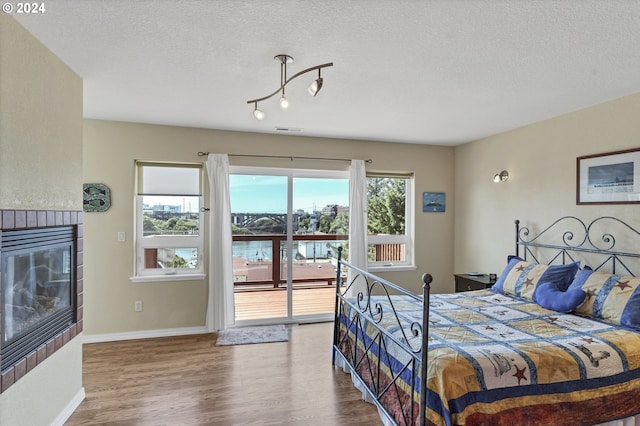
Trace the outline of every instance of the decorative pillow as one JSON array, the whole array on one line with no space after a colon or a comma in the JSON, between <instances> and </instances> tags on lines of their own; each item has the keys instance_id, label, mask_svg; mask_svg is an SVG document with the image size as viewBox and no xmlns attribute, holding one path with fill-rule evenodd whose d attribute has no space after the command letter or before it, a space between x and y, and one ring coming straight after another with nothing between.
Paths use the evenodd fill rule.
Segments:
<instances>
[{"instance_id":1,"label":"decorative pillow","mask_svg":"<svg viewBox=\"0 0 640 426\"><path fill-rule=\"evenodd\" d=\"M507 265L496 282L491 288L494 291L500 293L504 293L503 287L506 277L512 268L519 262L524 260L518 256L510 255L507 258Z\"/></svg>"},{"instance_id":2,"label":"decorative pillow","mask_svg":"<svg viewBox=\"0 0 640 426\"><path fill-rule=\"evenodd\" d=\"M569 289L563 292L558 287L556 283L550 282L544 282L537 286L534 296L537 304L545 308L560 312L566 313L570 312L583 303L586 298L586 293L580 289Z\"/></svg>"},{"instance_id":3,"label":"decorative pillow","mask_svg":"<svg viewBox=\"0 0 640 426\"><path fill-rule=\"evenodd\" d=\"M581 270L579 271L573 280L568 289L582 289L584 283L594 272L590 267L586 266Z\"/></svg>"},{"instance_id":4,"label":"decorative pillow","mask_svg":"<svg viewBox=\"0 0 640 426\"><path fill-rule=\"evenodd\" d=\"M565 291L572 282L579 268L579 262L563 265L552 265L538 264L527 262L516 256L511 256L507 266L492 288L494 291L518 297L527 300L534 301L534 295L537 285L546 282L555 283L560 291Z\"/></svg>"},{"instance_id":5,"label":"decorative pillow","mask_svg":"<svg viewBox=\"0 0 640 426\"><path fill-rule=\"evenodd\" d=\"M569 289L582 289L586 294L586 301L575 310L576 313L605 321L614 324L618 324L635 329L640 331L640 277L626 276L592 271L584 269L578 274Z\"/></svg>"}]
</instances>

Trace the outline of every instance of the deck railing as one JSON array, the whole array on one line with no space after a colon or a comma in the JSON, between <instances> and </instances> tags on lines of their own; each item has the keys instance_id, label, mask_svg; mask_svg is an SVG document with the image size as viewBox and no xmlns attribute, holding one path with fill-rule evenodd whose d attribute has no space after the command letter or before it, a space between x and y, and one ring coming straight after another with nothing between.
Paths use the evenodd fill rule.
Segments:
<instances>
[{"instance_id":1,"label":"deck railing","mask_svg":"<svg viewBox=\"0 0 640 426\"><path fill-rule=\"evenodd\" d=\"M284 243L287 239L287 235L265 235L233 235L234 249L237 242L264 242L268 249L259 248L255 256L234 256L234 286L265 285L270 285L277 288L286 283L288 274L286 252ZM347 242L349 236L330 234L314 235L305 234L301 235L293 235L294 246L292 276L292 283L323 283L332 284L335 280L336 275L332 260L337 253L337 246ZM306 243L305 246L312 245L311 253L302 253L298 250L301 243Z\"/></svg>"},{"instance_id":2,"label":"deck railing","mask_svg":"<svg viewBox=\"0 0 640 426\"><path fill-rule=\"evenodd\" d=\"M234 255L234 283L237 288L253 286L270 286L277 288L286 283L288 277L286 249L284 244L287 239L287 235L271 234L253 234L251 235L233 235L234 249L237 243L259 242L251 248L256 251L255 255L248 252L248 245L244 246L245 255ZM332 284L336 279L335 260L338 246L345 244L348 240L348 235L324 234L320 235L300 234L292 237L294 243L292 269L292 284L321 283ZM374 246L370 254L375 261L404 261L404 244L379 244ZM309 253L303 251L311 245Z\"/></svg>"},{"instance_id":3,"label":"deck railing","mask_svg":"<svg viewBox=\"0 0 640 426\"><path fill-rule=\"evenodd\" d=\"M379 244L374 246L375 254L375 262L388 261L405 261L405 249L404 244Z\"/></svg>"}]
</instances>

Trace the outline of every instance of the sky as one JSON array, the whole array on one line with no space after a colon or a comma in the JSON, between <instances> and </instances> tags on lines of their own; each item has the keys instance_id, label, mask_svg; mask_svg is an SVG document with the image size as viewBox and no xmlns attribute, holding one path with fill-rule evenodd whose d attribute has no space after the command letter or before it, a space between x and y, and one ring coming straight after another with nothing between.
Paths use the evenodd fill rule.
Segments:
<instances>
[{"instance_id":1,"label":"sky","mask_svg":"<svg viewBox=\"0 0 640 426\"><path fill-rule=\"evenodd\" d=\"M230 185L231 211L237 213L287 213L287 176L244 175L230 174ZM316 178L300 178L296 177L293 181L293 211L301 210L310 213L316 210L320 210L328 204L335 204L348 207L349 201L349 184L348 179ZM181 205L181 211L195 211L198 206L198 197L144 196L144 203L151 205Z\"/></svg>"},{"instance_id":2,"label":"sky","mask_svg":"<svg viewBox=\"0 0 640 426\"><path fill-rule=\"evenodd\" d=\"M287 207L287 176L238 175L230 175L231 211L238 213L286 213ZM348 179L306 178L293 178L293 212L300 209L310 213L315 209L320 210L328 204L348 205L349 197L349 184Z\"/></svg>"}]
</instances>

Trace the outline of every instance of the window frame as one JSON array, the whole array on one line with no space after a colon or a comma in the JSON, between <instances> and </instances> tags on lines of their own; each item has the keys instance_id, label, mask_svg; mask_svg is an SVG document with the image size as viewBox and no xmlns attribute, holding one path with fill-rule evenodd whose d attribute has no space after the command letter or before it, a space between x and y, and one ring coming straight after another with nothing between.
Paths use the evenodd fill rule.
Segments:
<instances>
[{"instance_id":1,"label":"window frame","mask_svg":"<svg viewBox=\"0 0 640 426\"><path fill-rule=\"evenodd\" d=\"M204 180L203 163L136 161L136 172L134 216L135 229L134 234L134 275L130 278L132 282L170 281L199 280L205 278L204 262L205 258L204 235L203 192ZM163 196L159 194L142 194L141 172L143 167L154 167L184 167L198 169L199 177L199 194L162 194L166 196L178 196L192 197L198 199L198 235L158 235L144 236L144 196ZM152 248L195 248L197 252L197 268L145 268L145 249Z\"/></svg>"},{"instance_id":2,"label":"window frame","mask_svg":"<svg viewBox=\"0 0 640 426\"><path fill-rule=\"evenodd\" d=\"M414 243L414 223L415 219L414 200L414 173L408 173L402 174L398 173L367 173L367 180L370 178L397 178L405 180L405 233L402 235L390 235L380 234L374 235L367 233L367 249L372 245L395 244L404 244L405 250L405 256L404 261L368 261L367 265L367 269L373 272L380 271L403 270L415 270ZM368 205L367 209L369 212L369 200L366 201Z\"/></svg>"}]
</instances>

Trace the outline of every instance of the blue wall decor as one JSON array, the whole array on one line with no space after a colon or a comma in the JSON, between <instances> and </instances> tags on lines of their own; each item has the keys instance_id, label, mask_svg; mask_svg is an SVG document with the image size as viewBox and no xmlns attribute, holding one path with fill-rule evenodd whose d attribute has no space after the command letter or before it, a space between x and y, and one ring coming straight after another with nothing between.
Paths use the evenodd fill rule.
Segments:
<instances>
[{"instance_id":1,"label":"blue wall decor","mask_svg":"<svg viewBox=\"0 0 640 426\"><path fill-rule=\"evenodd\" d=\"M445 212L445 192L423 192L423 212Z\"/></svg>"}]
</instances>

